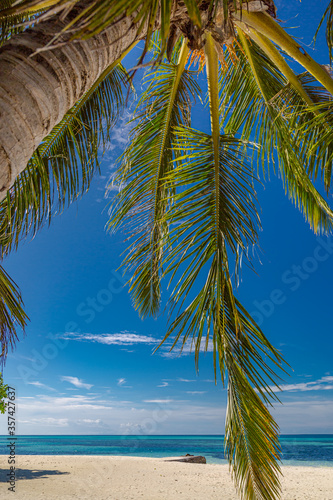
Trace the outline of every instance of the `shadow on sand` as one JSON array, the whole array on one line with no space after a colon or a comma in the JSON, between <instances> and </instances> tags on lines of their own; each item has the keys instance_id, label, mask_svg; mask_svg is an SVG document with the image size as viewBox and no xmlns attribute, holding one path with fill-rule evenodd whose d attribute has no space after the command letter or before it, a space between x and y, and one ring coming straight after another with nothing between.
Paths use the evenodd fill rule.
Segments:
<instances>
[{"instance_id":1,"label":"shadow on sand","mask_svg":"<svg viewBox=\"0 0 333 500\"><path fill-rule=\"evenodd\" d=\"M15 476L16 480L23 480L34 479L47 478L48 476L61 475L66 475L71 473L67 472L63 472L58 470L49 470L27 469L16 469ZM9 477L9 469L0 469L0 483L8 482Z\"/></svg>"}]
</instances>

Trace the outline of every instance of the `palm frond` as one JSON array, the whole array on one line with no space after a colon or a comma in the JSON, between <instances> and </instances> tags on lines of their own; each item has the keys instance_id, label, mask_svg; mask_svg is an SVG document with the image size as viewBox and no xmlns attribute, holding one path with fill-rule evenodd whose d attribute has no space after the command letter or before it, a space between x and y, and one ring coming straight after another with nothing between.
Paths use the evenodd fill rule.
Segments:
<instances>
[{"instance_id":1,"label":"palm frond","mask_svg":"<svg viewBox=\"0 0 333 500\"><path fill-rule=\"evenodd\" d=\"M8 385L4 383L2 375L2 373L0 373L0 413L4 414L8 405L8 404L6 401L6 400L8 396Z\"/></svg>"},{"instance_id":2,"label":"palm frond","mask_svg":"<svg viewBox=\"0 0 333 500\"><path fill-rule=\"evenodd\" d=\"M109 228L115 228L127 221L133 226L133 218L138 228L137 238L131 246L123 265L133 271L130 289L132 293L135 306L143 317L149 314L157 315L160 304L160 285L163 248L168 237L169 228L165 220L165 215L170 203L172 188L171 184L167 189L164 178L173 167L172 143L174 138L174 128L182 124L189 124L191 103L200 90L193 78L193 73L185 69L188 53L186 40L184 40L180 51L176 51L177 63L162 64L147 76L148 85L140 99L136 118L139 122L133 131L132 143L123 155L116 181L124 187L114 201L113 212L109 222Z\"/></svg>"},{"instance_id":3,"label":"palm frond","mask_svg":"<svg viewBox=\"0 0 333 500\"><path fill-rule=\"evenodd\" d=\"M132 16L137 29L138 39L145 29L145 44L140 61L141 62L148 49L149 43L155 30L159 28L161 37L161 51L159 55L159 61L161 61L168 43L172 20L187 26L188 34L196 30L200 30L202 26L202 17L211 22L218 15L222 26L230 19L230 10L237 13L241 10L242 4L248 4L247 0L212 0L208 2L201 2L197 0L185 0L181 3L176 3L172 0L98 0L87 0L83 3L79 0L25 0L12 4L11 0L7 0L8 4L0 13L0 21L2 19L30 14L40 10L44 10L41 20L48 20L56 15L61 17L64 21L64 28L60 33L56 33L51 45L60 41L65 33L66 41L76 39L85 39L97 35L114 23L118 22L126 16ZM275 15L274 7L270 14ZM173 18L176 10L177 16ZM205 16L201 15L205 10Z\"/></svg>"},{"instance_id":4,"label":"palm frond","mask_svg":"<svg viewBox=\"0 0 333 500\"><path fill-rule=\"evenodd\" d=\"M184 71L178 85L178 96L172 107L170 98L178 70L173 64L161 66L158 84L153 78L143 99L151 96L139 117L140 121L134 132L134 142L125 153L119 168L118 182L121 188L110 223L112 227L130 228L132 241L123 265L132 272L131 289L135 305L142 314L156 313L160 300L160 279L167 276L173 288L170 299L170 313L172 321L162 343L174 336L172 349L180 341L181 349L190 342L194 348L197 367L201 349L213 345L215 373L218 361L223 382L228 371L232 394L236 394L240 410L244 412L244 401L251 395L249 402L259 415L259 427L243 419L243 441L252 451L245 456L236 453L232 442L236 439L234 430L228 428L226 440L227 453L237 483L245 498L275 499L279 490L278 471L278 440L276 424L265 409L264 403L269 403L274 396L269 389L268 382L276 385L276 375L268 362L281 366L281 356L272 346L233 294L229 264L229 253L233 260L233 273L237 275L237 269L243 253L250 262L250 251L257 241L257 230L260 224L257 208L252 168L248 166L244 151L245 144L229 135L220 135L218 62L213 39L208 34L206 42L206 60L212 133L206 134L187 127L188 91L182 98L188 72ZM267 463L261 476L261 450L258 445L262 446L262 452ZM175 117L166 120L169 108L173 110ZM229 418L233 407L229 403Z\"/></svg>"},{"instance_id":5,"label":"palm frond","mask_svg":"<svg viewBox=\"0 0 333 500\"><path fill-rule=\"evenodd\" d=\"M299 160L306 170L310 178L314 181L320 178L328 194L330 190L332 179L333 153L333 145L331 139L333 128L333 101L332 96L310 73L306 72L297 76L297 78L309 99L308 105L305 104L299 92L297 92L294 86L287 85L280 93L275 102L280 108L283 107L284 116L288 122L294 149L297 153Z\"/></svg>"},{"instance_id":6,"label":"palm frond","mask_svg":"<svg viewBox=\"0 0 333 500\"><path fill-rule=\"evenodd\" d=\"M255 31L251 29L247 28L245 30L250 37L260 48L273 63L284 76L297 92L304 101L306 103L310 106L314 103L313 102L310 96L305 89L300 81L283 56L273 43L266 37ZM243 23L237 23L241 28L246 27Z\"/></svg>"},{"instance_id":7,"label":"palm frond","mask_svg":"<svg viewBox=\"0 0 333 500\"><path fill-rule=\"evenodd\" d=\"M225 452L232 466L232 474L239 491L244 499L243 491L247 492L246 498L253 500L265 500L273 498L280 498L281 490L279 482L277 478L281 471L278 463L281 451L278 442L279 428L265 405L247 379L241 366L234 360L234 352L228 357L228 377L229 375L227 413L225 429Z\"/></svg>"},{"instance_id":8,"label":"palm frond","mask_svg":"<svg viewBox=\"0 0 333 500\"><path fill-rule=\"evenodd\" d=\"M4 270L2 266L0 266L0 331L1 353L0 358L3 363L5 359L9 348L13 348L18 337L17 332L17 328L24 330L28 318L23 309L23 304L20 292L15 284Z\"/></svg>"},{"instance_id":9,"label":"palm frond","mask_svg":"<svg viewBox=\"0 0 333 500\"><path fill-rule=\"evenodd\" d=\"M333 103L330 97L326 103L322 101L313 105L310 111L303 112L300 118L296 132L295 140L300 150L304 163L307 167L309 173L314 179L321 178L327 192L330 192L332 182L333 166L333 143L332 139L333 133ZM319 89L320 94L323 89Z\"/></svg>"},{"instance_id":10,"label":"palm frond","mask_svg":"<svg viewBox=\"0 0 333 500\"><path fill-rule=\"evenodd\" d=\"M306 71L313 75L332 95L333 93L333 80L330 74L306 52L302 46L294 39L269 15L265 12L247 12L245 8L242 12L242 17L239 13L235 15L236 19L241 21L259 33L265 36L283 50L291 57L304 67Z\"/></svg>"},{"instance_id":11,"label":"palm frond","mask_svg":"<svg viewBox=\"0 0 333 500\"><path fill-rule=\"evenodd\" d=\"M61 15L64 21L64 28L60 33L56 33L54 38L51 44L59 41L61 36L65 34L70 34L69 39L85 39L99 34L109 26L127 16L134 16L133 21L137 26L138 37L146 25L147 30L146 41L142 57L146 53L151 36L160 19L161 31L164 37L163 44L164 49L167 35L168 37L170 22L170 17L173 0L138 0L134 1L130 0L102 0L97 3L93 0L87 1L83 3L78 0L24 0L18 4L11 5L0 13L0 17L7 18L13 15L20 15L37 10L46 9L41 20L48 20L56 14ZM194 9L195 0L187 0L187 3Z\"/></svg>"},{"instance_id":12,"label":"palm frond","mask_svg":"<svg viewBox=\"0 0 333 500\"><path fill-rule=\"evenodd\" d=\"M168 175L176 190L173 204L168 212L168 217L174 228L171 232L165 259L165 275L170 275L174 288L171 294L171 313L176 315L169 328L163 342L173 336L173 348L180 341L182 348L189 345L193 346L197 365L199 360L199 353L212 344L215 364L219 362L223 382L227 371L232 392L237 394L237 398L246 401L254 385L266 402L262 388L267 386L267 379L275 385L274 371L266 364L265 358L279 365L282 359L233 294L228 261L228 248L234 262L233 271L242 251L247 255L252 245L256 243L259 219L255 203L255 194L251 169L246 163L246 158L240 151L239 141L227 136L219 135L218 176L213 136L189 129L178 129L177 134L177 145L184 155L177 159L178 167ZM229 430L226 435L226 444L230 463L235 473L234 477L245 498L252 499L259 491L265 500L277 498L273 493L279 489L277 455L272 454L270 443L274 443L274 449L278 449L278 438L276 426L270 424L273 420L263 411L262 418L266 423L254 431L255 424L248 421L243 422L246 444L252 447L253 452L243 457L234 453L232 444L235 434ZM259 474L261 452L267 461L267 474ZM251 473L252 486L245 482L245 477ZM239 377L248 380L247 384L239 384ZM240 363L239 373L235 374L235 363ZM204 283L197 294L198 283ZM271 496L263 496L271 489ZM265 407L261 401L256 406ZM253 393L252 401L258 397Z\"/></svg>"},{"instance_id":13,"label":"palm frond","mask_svg":"<svg viewBox=\"0 0 333 500\"><path fill-rule=\"evenodd\" d=\"M93 175L98 170L102 150L106 147L110 131L124 103L122 88L127 79L126 73L121 65L109 67L92 87L73 107L45 139L33 155L26 168L17 178L12 188L7 193L7 197L0 203L0 241L2 257L17 247L21 239L34 235L45 222L50 222L52 215L58 213L88 190Z\"/></svg>"},{"instance_id":14,"label":"palm frond","mask_svg":"<svg viewBox=\"0 0 333 500\"><path fill-rule=\"evenodd\" d=\"M2 0L0 8L0 47L13 36L23 31L24 31L26 24L37 20L43 11L37 11L32 13L28 11L22 14L14 14L7 16L3 16L2 13L4 10L10 8L16 0Z\"/></svg>"},{"instance_id":15,"label":"palm frond","mask_svg":"<svg viewBox=\"0 0 333 500\"><path fill-rule=\"evenodd\" d=\"M325 20L326 18L326 40L329 52L330 62L331 63L332 62L333 42L333 1L329 0L328 4L321 19L315 34L314 38L315 42L319 31Z\"/></svg>"},{"instance_id":16,"label":"palm frond","mask_svg":"<svg viewBox=\"0 0 333 500\"><path fill-rule=\"evenodd\" d=\"M332 212L326 201L315 188L310 179L299 148L294 138L295 128L294 117L308 107L307 103L298 95L297 103L289 101L285 92L288 85L288 81L275 65L255 43L249 41L240 29L239 34L242 50L235 48L237 60L233 62L227 53L225 58L228 69L222 74L221 86L223 90L221 97L221 109L224 114L224 126L226 131L239 134L246 142L250 138L260 145L260 151L257 157L262 166L264 175L270 163L273 167L278 161L278 169L284 184L286 192L303 213L312 228L317 232L330 230L332 226ZM306 90L307 94L311 98L308 87ZM300 94L296 89L294 94Z\"/></svg>"}]
</instances>

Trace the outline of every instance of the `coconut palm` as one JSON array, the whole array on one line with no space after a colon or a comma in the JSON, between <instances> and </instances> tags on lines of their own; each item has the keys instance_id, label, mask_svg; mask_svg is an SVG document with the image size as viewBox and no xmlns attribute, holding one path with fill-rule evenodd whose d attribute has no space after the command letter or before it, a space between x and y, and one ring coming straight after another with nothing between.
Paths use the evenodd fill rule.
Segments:
<instances>
[{"instance_id":1,"label":"coconut palm","mask_svg":"<svg viewBox=\"0 0 333 500\"><path fill-rule=\"evenodd\" d=\"M242 258L252 265L251 252L257 243L260 224L256 194L257 178L272 170L279 173L289 196L300 209L315 232L329 232L332 227L332 210L312 182L321 177L326 191L330 190L332 171L332 104L333 82L330 71L316 63L304 50L275 20L275 6L270 0L239 3L225 0L208 2L160 0L114 1L25 0L17 4L9 0L1 12L3 47L0 52L0 95L2 122L0 126L0 167L3 198L0 207L1 246L3 257L16 247L21 239L35 234L42 225L86 190L95 171L99 168L98 151L109 139L109 132L123 104L121 88L129 79L120 61L139 39L145 40L139 66L150 56L144 91L138 104L130 143L119 161L119 168L113 182L119 184L119 193L113 201L109 228L113 231L120 227L130 231L130 244L123 266L131 272L130 289L135 307L142 316L157 315L160 309L162 280L166 277L171 285L169 328L163 341L173 337L172 345L193 345L197 366L200 352L212 346L215 367L228 389L225 441L225 449L240 495L246 499L277 499L280 493L278 428L268 409L277 399L271 387L279 383L275 368L284 369L283 359L239 301L235 292ZM8 319L25 322L20 297L16 295L16 304L6 303L1 341L5 347L15 339L15 329L9 328ZM206 103L211 125L210 134L193 129L190 122L193 103L199 99ZM286 59L286 53L304 67L304 73L298 75ZM326 38L331 51L330 27ZM331 15L328 7L326 14L330 25ZM7 285L7 296L15 290Z\"/></svg>"}]
</instances>

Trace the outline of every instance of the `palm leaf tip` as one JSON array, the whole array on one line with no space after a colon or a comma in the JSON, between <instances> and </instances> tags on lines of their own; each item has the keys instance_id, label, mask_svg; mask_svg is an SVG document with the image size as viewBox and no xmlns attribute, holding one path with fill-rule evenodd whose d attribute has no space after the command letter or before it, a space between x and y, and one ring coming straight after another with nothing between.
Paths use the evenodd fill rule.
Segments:
<instances>
[{"instance_id":1,"label":"palm leaf tip","mask_svg":"<svg viewBox=\"0 0 333 500\"><path fill-rule=\"evenodd\" d=\"M242 47L235 46L237 61L232 61L228 53L225 58L228 69L224 72L220 83L223 88L220 100L220 109L223 114L222 124L227 132L236 133L245 141L252 140L259 144L259 150L252 158L257 160L257 167L262 166L263 176L270 173L270 166L278 166L278 172L283 182L286 191L293 202L303 213L312 228L317 232L325 232L332 229L332 210L313 184L311 177L320 170L319 164L332 156L330 147L325 152L319 143L321 138L325 133L324 128L318 135L320 118L316 116L318 128L310 126L310 120L307 127L304 126L304 114L306 110L313 117L313 112L308 106L311 101L323 97L323 87L320 94L301 77L297 77L298 84L290 86L284 75L255 41L250 42L239 29L239 41ZM327 162L325 183L329 178L332 171ZM318 153L313 155L316 135L318 139ZM286 75L292 71L283 66ZM263 44L273 50L267 41ZM281 56L274 52L278 61Z\"/></svg>"},{"instance_id":2,"label":"palm leaf tip","mask_svg":"<svg viewBox=\"0 0 333 500\"><path fill-rule=\"evenodd\" d=\"M13 348L18 338L17 329L24 329L28 320L28 317L24 311L22 299L20 292L14 283L2 267L0 265L0 331L1 353L0 358L2 362L4 362L8 353L9 348Z\"/></svg>"}]
</instances>

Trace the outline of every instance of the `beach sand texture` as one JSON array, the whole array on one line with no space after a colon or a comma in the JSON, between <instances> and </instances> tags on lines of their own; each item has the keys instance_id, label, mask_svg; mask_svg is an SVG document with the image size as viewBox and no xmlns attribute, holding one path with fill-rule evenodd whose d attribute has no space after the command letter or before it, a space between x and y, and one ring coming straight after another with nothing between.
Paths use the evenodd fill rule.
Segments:
<instances>
[{"instance_id":1,"label":"beach sand texture","mask_svg":"<svg viewBox=\"0 0 333 500\"><path fill-rule=\"evenodd\" d=\"M0 456L1 470L0 498L35 500L57 499L62 500L73 499L88 500L128 500L132 499L155 500L198 500L239 500L233 485L226 465L214 465L190 464L175 462L168 462L164 459L104 456L17 456L17 480L15 493L8 491L7 475L8 471L7 456ZM333 467L283 467L283 500L333 500Z\"/></svg>"}]
</instances>

